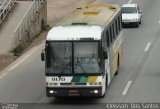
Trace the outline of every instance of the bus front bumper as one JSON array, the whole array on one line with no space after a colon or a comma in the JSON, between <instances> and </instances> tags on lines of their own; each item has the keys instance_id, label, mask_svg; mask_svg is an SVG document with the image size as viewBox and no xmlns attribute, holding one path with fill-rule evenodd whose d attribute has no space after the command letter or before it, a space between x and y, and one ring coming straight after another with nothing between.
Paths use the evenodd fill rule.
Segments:
<instances>
[{"instance_id":1,"label":"bus front bumper","mask_svg":"<svg viewBox=\"0 0 160 109\"><path fill-rule=\"evenodd\" d=\"M88 88L83 87L85 88L67 88L69 87L65 88L48 88L47 86L46 91L46 93L48 97L102 97L102 87L88 87L90 88L86 87Z\"/></svg>"}]
</instances>

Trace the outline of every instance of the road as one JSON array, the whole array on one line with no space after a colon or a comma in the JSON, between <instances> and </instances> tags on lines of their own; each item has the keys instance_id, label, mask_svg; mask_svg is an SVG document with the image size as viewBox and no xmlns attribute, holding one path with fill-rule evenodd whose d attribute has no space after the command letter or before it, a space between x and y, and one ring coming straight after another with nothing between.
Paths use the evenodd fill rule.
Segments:
<instances>
[{"instance_id":1,"label":"road","mask_svg":"<svg viewBox=\"0 0 160 109\"><path fill-rule=\"evenodd\" d=\"M70 109L75 108L79 109L81 108L86 109L91 108L95 109L100 108L106 108L102 103L122 103L131 102L135 103L142 102L160 102L160 78L159 80L160 74L160 53L159 49L160 45L160 22L159 24L160 17L159 13L156 13L160 10L159 3L160 5L160 0L98 0L97 3L116 3L121 5L128 2L133 3L138 3L142 10L142 24L137 28L124 28L124 55L123 60L121 63L120 71L118 76L115 76L110 85L107 89L105 98L97 98L95 99L91 98L85 99L82 98L78 99L73 99L69 98L63 99L47 98L45 94L45 76L44 71L45 73L44 62L40 62L40 56L41 50L44 45L42 44L31 49L22 56L8 67L4 71L0 73L0 102L23 103L39 103L37 104L23 104L33 108L38 109L49 109L53 108L58 109Z\"/></svg>"}]
</instances>

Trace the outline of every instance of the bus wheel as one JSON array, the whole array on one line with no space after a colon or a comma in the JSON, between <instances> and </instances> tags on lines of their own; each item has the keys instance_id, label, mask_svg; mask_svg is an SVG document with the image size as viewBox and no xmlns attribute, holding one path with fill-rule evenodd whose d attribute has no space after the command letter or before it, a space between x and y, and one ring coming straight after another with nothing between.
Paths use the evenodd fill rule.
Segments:
<instances>
[{"instance_id":1,"label":"bus wheel","mask_svg":"<svg viewBox=\"0 0 160 109\"><path fill-rule=\"evenodd\" d=\"M108 86L108 75L106 73L106 89Z\"/></svg>"},{"instance_id":2,"label":"bus wheel","mask_svg":"<svg viewBox=\"0 0 160 109\"><path fill-rule=\"evenodd\" d=\"M119 53L118 55L117 66L117 70L115 74L116 75L118 75L119 71L119 64L120 62L119 57Z\"/></svg>"}]
</instances>

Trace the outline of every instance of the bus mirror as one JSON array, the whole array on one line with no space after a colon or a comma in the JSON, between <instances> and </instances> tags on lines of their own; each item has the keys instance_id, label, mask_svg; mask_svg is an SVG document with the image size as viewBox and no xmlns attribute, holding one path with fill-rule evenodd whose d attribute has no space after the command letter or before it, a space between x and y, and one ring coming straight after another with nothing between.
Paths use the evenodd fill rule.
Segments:
<instances>
[{"instance_id":1,"label":"bus mirror","mask_svg":"<svg viewBox=\"0 0 160 109\"><path fill-rule=\"evenodd\" d=\"M104 59L108 59L108 55L106 51L103 52L103 57Z\"/></svg>"},{"instance_id":2,"label":"bus mirror","mask_svg":"<svg viewBox=\"0 0 160 109\"><path fill-rule=\"evenodd\" d=\"M44 60L45 56L45 55L43 51L42 50L41 57L41 61L44 61L45 59Z\"/></svg>"}]
</instances>

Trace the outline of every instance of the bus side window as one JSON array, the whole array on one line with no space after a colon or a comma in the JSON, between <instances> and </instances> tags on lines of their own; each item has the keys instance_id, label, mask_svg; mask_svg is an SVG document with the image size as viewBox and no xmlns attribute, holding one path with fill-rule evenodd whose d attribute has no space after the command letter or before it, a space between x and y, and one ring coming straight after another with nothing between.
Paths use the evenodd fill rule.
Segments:
<instances>
[{"instance_id":1,"label":"bus side window","mask_svg":"<svg viewBox=\"0 0 160 109\"><path fill-rule=\"evenodd\" d=\"M102 45L104 48L107 47L106 40L106 35L104 31L102 34L102 43L103 41Z\"/></svg>"},{"instance_id":2,"label":"bus side window","mask_svg":"<svg viewBox=\"0 0 160 109\"><path fill-rule=\"evenodd\" d=\"M122 28L121 20L121 16L118 17L119 30L119 32Z\"/></svg>"},{"instance_id":3,"label":"bus side window","mask_svg":"<svg viewBox=\"0 0 160 109\"><path fill-rule=\"evenodd\" d=\"M117 18L115 22L116 35L118 35L119 31L118 27L118 23Z\"/></svg>"},{"instance_id":4,"label":"bus side window","mask_svg":"<svg viewBox=\"0 0 160 109\"><path fill-rule=\"evenodd\" d=\"M112 29L111 25L109 31L110 43L112 43L113 39Z\"/></svg>"},{"instance_id":5,"label":"bus side window","mask_svg":"<svg viewBox=\"0 0 160 109\"><path fill-rule=\"evenodd\" d=\"M106 31L106 38L107 46L109 47L110 46L110 42L109 31Z\"/></svg>"},{"instance_id":6,"label":"bus side window","mask_svg":"<svg viewBox=\"0 0 160 109\"><path fill-rule=\"evenodd\" d=\"M112 28L113 40L117 37L115 37L115 32L114 23L112 24Z\"/></svg>"},{"instance_id":7,"label":"bus side window","mask_svg":"<svg viewBox=\"0 0 160 109\"><path fill-rule=\"evenodd\" d=\"M117 34L116 23L116 21L115 19L114 26L115 38L116 40Z\"/></svg>"}]
</instances>

